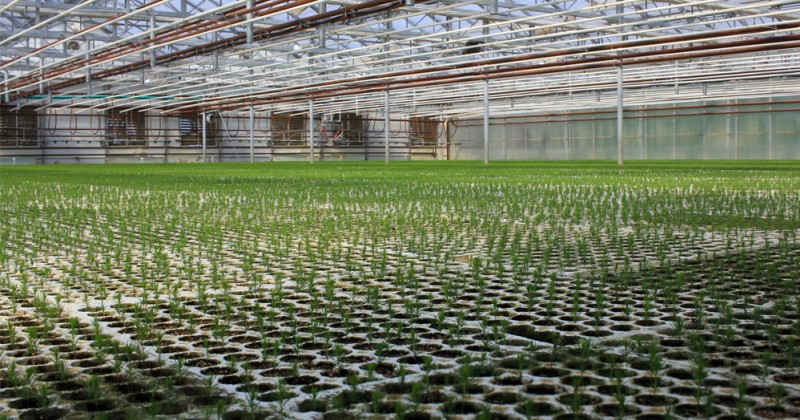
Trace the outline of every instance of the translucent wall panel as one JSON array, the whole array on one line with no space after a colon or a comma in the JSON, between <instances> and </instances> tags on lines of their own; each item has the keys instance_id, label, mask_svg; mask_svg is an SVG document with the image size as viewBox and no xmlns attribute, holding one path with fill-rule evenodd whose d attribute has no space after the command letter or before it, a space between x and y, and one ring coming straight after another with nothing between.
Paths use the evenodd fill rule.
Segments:
<instances>
[{"instance_id":1,"label":"translucent wall panel","mask_svg":"<svg viewBox=\"0 0 800 420\"><path fill-rule=\"evenodd\" d=\"M800 159L800 136L797 135L800 130L800 120L796 111L789 112L776 112L772 114L772 125L773 129L772 136L772 154L775 159Z\"/></svg>"},{"instance_id":2,"label":"translucent wall panel","mask_svg":"<svg viewBox=\"0 0 800 420\"><path fill-rule=\"evenodd\" d=\"M762 99L732 102L707 102L676 106L649 106L626 111L624 123L624 156L626 160L646 159L655 160L690 159L800 159L800 119L797 100L782 98L772 103ZM513 119L493 120L490 132L490 160L520 159L529 160L617 160L616 114L613 110L604 109L592 114L570 114ZM483 134L482 119L461 122L451 140L461 145L452 150L451 159L483 159Z\"/></svg>"}]
</instances>

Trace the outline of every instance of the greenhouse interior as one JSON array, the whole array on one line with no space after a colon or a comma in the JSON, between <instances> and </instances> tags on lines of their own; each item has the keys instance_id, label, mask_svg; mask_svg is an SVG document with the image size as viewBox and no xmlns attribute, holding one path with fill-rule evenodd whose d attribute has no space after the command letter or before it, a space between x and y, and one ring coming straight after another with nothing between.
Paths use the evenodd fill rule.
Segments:
<instances>
[{"instance_id":1,"label":"greenhouse interior","mask_svg":"<svg viewBox=\"0 0 800 420\"><path fill-rule=\"evenodd\" d=\"M0 419L693 419L800 419L800 47L800 2L776 0L0 0Z\"/></svg>"}]
</instances>

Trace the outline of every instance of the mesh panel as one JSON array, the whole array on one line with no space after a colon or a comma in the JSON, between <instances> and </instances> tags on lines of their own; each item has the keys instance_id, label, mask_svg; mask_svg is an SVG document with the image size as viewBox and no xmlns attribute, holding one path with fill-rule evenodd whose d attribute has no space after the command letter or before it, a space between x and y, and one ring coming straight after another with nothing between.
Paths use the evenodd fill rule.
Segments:
<instances>
[{"instance_id":1,"label":"mesh panel","mask_svg":"<svg viewBox=\"0 0 800 420\"><path fill-rule=\"evenodd\" d=\"M435 144L438 137L438 130L439 122L433 118L427 117L412 117L410 120L410 125L409 136L413 144Z\"/></svg>"},{"instance_id":2,"label":"mesh panel","mask_svg":"<svg viewBox=\"0 0 800 420\"><path fill-rule=\"evenodd\" d=\"M202 130L203 128L202 113L192 113L187 115L180 117L180 140L182 146L202 146ZM217 146L218 132L217 118L212 121L207 121L206 126L206 146Z\"/></svg>"},{"instance_id":3,"label":"mesh panel","mask_svg":"<svg viewBox=\"0 0 800 420\"><path fill-rule=\"evenodd\" d=\"M107 136L110 145L126 146L135 145L137 146L146 144L145 118L145 114L136 111L124 112L124 109L116 108L108 109L107 118Z\"/></svg>"},{"instance_id":4,"label":"mesh panel","mask_svg":"<svg viewBox=\"0 0 800 420\"><path fill-rule=\"evenodd\" d=\"M39 138L38 127L38 114L35 107L24 106L17 110L16 107L0 107L0 146L37 146Z\"/></svg>"},{"instance_id":5,"label":"mesh panel","mask_svg":"<svg viewBox=\"0 0 800 420\"><path fill-rule=\"evenodd\" d=\"M278 143L303 142L305 135L307 117L302 116L292 115L288 114L274 113L272 116L272 123L273 137L275 142Z\"/></svg>"}]
</instances>

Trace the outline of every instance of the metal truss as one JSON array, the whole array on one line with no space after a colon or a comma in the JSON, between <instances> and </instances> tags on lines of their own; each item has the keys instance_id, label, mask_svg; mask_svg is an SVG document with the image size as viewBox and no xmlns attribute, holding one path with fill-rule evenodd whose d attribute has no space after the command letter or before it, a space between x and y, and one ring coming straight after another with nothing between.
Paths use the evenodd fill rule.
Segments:
<instances>
[{"instance_id":1,"label":"metal truss","mask_svg":"<svg viewBox=\"0 0 800 420\"><path fill-rule=\"evenodd\" d=\"M484 83L487 79L494 110L505 114L613 106L617 69L623 67L626 105L746 97L793 95L800 93L800 4L794 1L638 0L602 1L402 0L224 0L80 1L2 0L0 4L0 60L4 103L45 107L78 107L84 110L117 108L171 114L202 111L271 111L306 112L309 99L320 114L384 109L385 92L390 92L392 111L410 115L449 118L480 115Z\"/></svg>"}]
</instances>

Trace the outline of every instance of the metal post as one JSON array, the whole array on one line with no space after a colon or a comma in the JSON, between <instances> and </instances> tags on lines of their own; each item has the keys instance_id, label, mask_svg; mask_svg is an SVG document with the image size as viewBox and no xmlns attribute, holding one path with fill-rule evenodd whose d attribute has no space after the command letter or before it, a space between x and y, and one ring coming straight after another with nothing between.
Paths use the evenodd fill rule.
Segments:
<instances>
[{"instance_id":1,"label":"metal post","mask_svg":"<svg viewBox=\"0 0 800 420\"><path fill-rule=\"evenodd\" d=\"M90 94L92 93L91 76L91 66L87 65L85 69L85 82L87 86L87 93ZM90 57L88 51L88 45L87 47L87 51L85 54L85 59L88 64Z\"/></svg>"},{"instance_id":2,"label":"metal post","mask_svg":"<svg viewBox=\"0 0 800 420\"><path fill-rule=\"evenodd\" d=\"M569 110L567 113L565 125L566 139L565 137L566 153L566 159L570 161L571 155L571 138L570 115Z\"/></svg>"},{"instance_id":3,"label":"metal post","mask_svg":"<svg viewBox=\"0 0 800 420\"><path fill-rule=\"evenodd\" d=\"M644 111L639 112L638 126L639 136L638 134L639 157L640 161L644 159L644 149L643 145L644 131L644 125L643 127L644 119Z\"/></svg>"},{"instance_id":4,"label":"metal post","mask_svg":"<svg viewBox=\"0 0 800 420\"><path fill-rule=\"evenodd\" d=\"M44 76L43 61L45 60L40 60L40 75L38 87L39 89L39 95L44 94Z\"/></svg>"},{"instance_id":5,"label":"metal post","mask_svg":"<svg viewBox=\"0 0 800 420\"><path fill-rule=\"evenodd\" d=\"M266 129L265 136L267 144L270 148L274 147L274 141L272 129L272 114L273 114L272 110L268 110L267 112L265 124L266 124L265 131Z\"/></svg>"},{"instance_id":6,"label":"metal post","mask_svg":"<svg viewBox=\"0 0 800 420\"><path fill-rule=\"evenodd\" d=\"M644 147L644 160L648 160L648 133L647 120L645 120L644 123L643 139Z\"/></svg>"},{"instance_id":7,"label":"metal post","mask_svg":"<svg viewBox=\"0 0 800 420\"><path fill-rule=\"evenodd\" d=\"M672 120L672 159L675 160L677 159L676 134L676 112L675 108L677 103L673 103Z\"/></svg>"},{"instance_id":8,"label":"metal post","mask_svg":"<svg viewBox=\"0 0 800 420\"><path fill-rule=\"evenodd\" d=\"M772 103L772 96L769 99L770 104L768 106L768 112L767 116L768 116L767 126L768 134L768 159L771 160L773 159L773 125L772 106L771 101Z\"/></svg>"},{"instance_id":9,"label":"metal post","mask_svg":"<svg viewBox=\"0 0 800 420\"><path fill-rule=\"evenodd\" d=\"M202 111L202 159L205 164L207 161L206 157L207 135L207 118L206 111Z\"/></svg>"},{"instance_id":10,"label":"metal post","mask_svg":"<svg viewBox=\"0 0 800 420\"><path fill-rule=\"evenodd\" d=\"M620 64L617 68L617 132L618 152L617 161L618 165L623 165L624 161L624 150L623 139L624 135L623 128L624 130L623 109L624 104L623 91L623 68Z\"/></svg>"},{"instance_id":11,"label":"metal post","mask_svg":"<svg viewBox=\"0 0 800 420\"><path fill-rule=\"evenodd\" d=\"M314 159L314 140L315 142L314 135L314 108L313 99L309 99L309 160L313 165Z\"/></svg>"},{"instance_id":12,"label":"metal post","mask_svg":"<svg viewBox=\"0 0 800 420\"><path fill-rule=\"evenodd\" d=\"M2 73L4 76L5 89L4 90L4 96L5 102L10 102L10 96L8 82L9 76L8 71L4 70L3 69Z\"/></svg>"},{"instance_id":13,"label":"metal post","mask_svg":"<svg viewBox=\"0 0 800 420\"><path fill-rule=\"evenodd\" d=\"M389 147L390 139L390 103L389 92L388 90L384 92L384 141L385 163L389 164L390 160L390 145Z\"/></svg>"},{"instance_id":14,"label":"metal post","mask_svg":"<svg viewBox=\"0 0 800 420\"><path fill-rule=\"evenodd\" d=\"M729 103L726 108L727 112L725 116L725 147L726 145L725 155L726 159L731 159L731 118L732 110Z\"/></svg>"},{"instance_id":15,"label":"metal post","mask_svg":"<svg viewBox=\"0 0 800 420\"><path fill-rule=\"evenodd\" d=\"M151 32L150 37L151 43L155 38L156 34L154 30L156 25L155 16L151 14L149 22L149 29L154 32ZM157 64L156 55L156 49L150 49L150 67L155 68Z\"/></svg>"},{"instance_id":16,"label":"metal post","mask_svg":"<svg viewBox=\"0 0 800 420\"><path fill-rule=\"evenodd\" d=\"M527 160L529 159L528 150L528 140L530 127L528 122L522 127L524 128L523 135L524 159Z\"/></svg>"},{"instance_id":17,"label":"metal post","mask_svg":"<svg viewBox=\"0 0 800 420\"><path fill-rule=\"evenodd\" d=\"M249 45L253 43L253 22L248 22L246 29L246 41ZM249 10L253 8L254 4L253 0L248 0L246 6ZM251 12L247 14L247 20L253 19L254 14Z\"/></svg>"},{"instance_id":18,"label":"metal post","mask_svg":"<svg viewBox=\"0 0 800 420\"><path fill-rule=\"evenodd\" d=\"M483 147L484 149L484 164L489 164L489 80L485 78L484 83L483 101L484 109L484 131L483 129L484 141Z\"/></svg>"},{"instance_id":19,"label":"metal post","mask_svg":"<svg viewBox=\"0 0 800 420\"><path fill-rule=\"evenodd\" d=\"M739 126L738 107L734 107L734 160L738 160L738 155L739 133ZM734 105L738 104L738 100L734 100Z\"/></svg>"},{"instance_id":20,"label":"metal post","mask_svg":"<svg viewBox=\"0 0 800 420\"><path fill-rule=\"evenodd\" d=\"M707 139L707 117L706 112L707 110L706 105L706 101L701 102L703 106L702 127L702 159L705 160L707 159L707 145L706 147ZM705 91L705 84L704 89Z\"/></svg>"},{"instance_id":21,"label":"metal post","mask_svg":"<svg viewBox=\"0 0 800 420\"><path fill-rule=\"evenodd\" d=\"M595 108L592 108L592 120L591 133L592 155L592 160L596 160L596 120L597 116Z\"/></svg>"},{"instance_id":22,"label":"metal post","mask_svg":"<svg viewBox=\"0 0 800 420\"><path fill-rule=\"evenodd\" d=\"M251 106L249 109L249 130L250 152L250 163L254 163L254 108Z\"/></svg>"}]
</instances>

